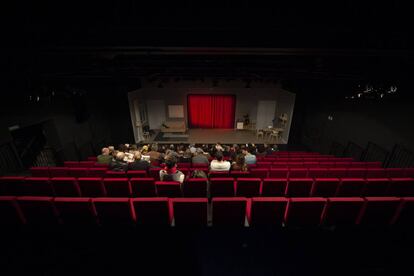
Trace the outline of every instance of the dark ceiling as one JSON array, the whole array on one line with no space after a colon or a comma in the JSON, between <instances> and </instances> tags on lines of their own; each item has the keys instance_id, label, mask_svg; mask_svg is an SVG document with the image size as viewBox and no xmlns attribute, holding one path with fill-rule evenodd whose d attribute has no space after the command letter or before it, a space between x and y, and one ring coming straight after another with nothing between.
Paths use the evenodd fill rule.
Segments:
<instances>
[{"instance_id":1,"label":"dark ceiling","mask_svg":"<svg viewBox=\"0 0 414 276\"><path fill-rule=\"evenodd\" d=\"M32 86L54 83L89 83L93 85L130 82L135 84L138 78L151 78L188 77L237 78L257 80L314 80L347 82L372 81L399 82L409 81L413 61L413 38L411 34L411 12L402 1L393 1L368 3L360 1L333 1L329 4L303 3L296 1L277 2L260 0L250 1L223 0L203 1L188 1L121 1L115 1L77 6L54 1L44 4L34 2L23 7L16 6L7 14L8 38L3 44L8 51L4 51L11 86L21 90L24 85Z\"/></svg>"}]
</instances>

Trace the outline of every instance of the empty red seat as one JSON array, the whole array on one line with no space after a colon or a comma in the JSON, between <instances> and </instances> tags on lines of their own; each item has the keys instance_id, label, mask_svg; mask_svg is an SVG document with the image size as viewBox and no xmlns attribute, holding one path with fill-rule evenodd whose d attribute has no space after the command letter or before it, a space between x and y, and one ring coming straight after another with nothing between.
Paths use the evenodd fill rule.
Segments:
<instances>
[{"instance_id":1,"label":"empty red seat","mask_svg":"<svg viewBox=\"0 0 414 276\"><path fill-rule=\"evenodd\" d=\"M402 199L401 197L401 202L398 213L393 222L394 223L398 225L407 226L413 226L414 224L414 197L403 197Z\"/></svg>"},{"instance_id":2,"label":"empty red seat","mask_svg":"<svg viewBox=\"0 0 414 276\"><path fill-rule=\"evenodd\" d=\"M32 196L54 196L54 192L51 184L48 177L26 177L24 183L24 190L22 194Z\"/></svg>"},{"instance_id":3,"label":"empty red seat","mask_svg":"<svg viewBox=\"0 0 414 276\"><path fill-rule=\"evenodd\" d=\"M210 171L208 177L209 175L210 180L212 178L218 178L229 177L229 172L225 171L227 172L217 171Z\"/></svg>"},{"instance_id":4,"label":"empty red seat","mask_svg":"<svg viewBox=\"0 0 414 276\"><path fill-rule=\"evenodd\" d=\"M335 167L338 168L347 168L351 167L351 162L343 161L335 161Z\"/></svg>"},{"instance_id":5,"label":"empty red seat","mask_svg":"<svg viewBox=\"0 0 414 276\"><path fill-rule=\"evenodd\" d=\"M174 215L174 223L176 227L183 226L207 226L207 210L208 198L176 198L172 199Z\"/></svg>"},{"instance_id":6,"label":"empty red seat","mask_svg":"<svg viewBox=\"0 0 414 276\"><path fill-rule=\"evenodd\" d=\"M89 168L88 172L88 176L91 177L98 177L102 178L105 177L107 169L105 168L99 168L95 167L93 168Z\"/></svg>"},{"instance_id":7,"label":"empty red seat","mask_svg":"<svg viewBox=\"0 0 414 276\"><path fill-rule=\"evenodd\" d=\"M90 161L80 161L79 163L79 167L86 168L88 168L93 167L96 161L92 161L94 160Z\"/></svg>"},{"instance_id":8,"label":"empty red seat","mask_svg":"<svg viewBox=\"0 0 414 276\"><path fill-rule=\"evenodd\" d=\"M58 225L58 213L53 203L53 197L38 197L24 196L22 197L18 197L17 200L26 222L31 225L45 226L54 225Z\"/></svg>"},{"instance_id":9,"label":"empty red seat","mask_svg":"<svg viewBox=\"0 0 414 276\"><path fill-rule=\"evenodd\" d=\"M127 173L127 177L130 178L146 178L147 176L147 172L143 170L129 170Z\"/></svg>"},{"instance_id":10,"label":"empty red seat","mask_svg":"<svg viewBox=\"0 0 414 276\"><path fill-rule=\"evenodd\" d=\"M347 177L352 178L365 178L366 174L366 169L364 168L349 168L347 171Z\"/></svg>"},{"instance_id":11,"label":"empty red seat","mask_svg":"<svg viewBox=\"0 0 414 276\"><path fill-rule=\"evenodd\" d=\"M58 211L61 222L65 225L77 226L96 225L96 212L90 198L77 198L57 197L54 201L55 206Z\"/></svg>"},{"instance_id":12,"label":"empty red seat","mask_svg":"<svg viewBox=\"0 0 414 276\"><path fill-rule=\"evenodd\" d=\"M290 197L306 197L310 196L310 192L313 184L313 179L311 178L290 178L288 182L286 190L286 195Z\"/></svg>"},{"instance_id":13,"label":"empty red seat","mask_svg":"<svg viewBox=\"0 0 414 276\"><path fill-rule=\"evenodd\" d=\"M317 178L326 177L328 169L326 168L310 168L308 171L308 177L313 178Z\"/></svg>"},{"instance_id":14,"label":"empty red seat","mask_svg":"<svg viewBox=\"0 0 414 276\"><path fill-rule=\"evenodd\" d=\"M391 180L388 191L387 193L392 196L407 197L414 196L414 178L393 178L389 179Z\"/></svg>"},{"instance_id":15,"label":"empty red seat","mask_svg":"<svg viewBox=\"0 0 414 276\"><path fill-rule=\"evenodd\" d=\"M271 168L288 168L288 163L286 162L275 161L277 162L273 162Z\"/></svg>"},{"instance_id":16,"label":"empty red seat","mask_svg":"<svg viewBox=\"0 0 414 276\"><path fill-rule=\"evenodd\" d=\"M95 163L94 166L96 168L104 168L108 169L109 168L109 164L107 164Z\"/></svg>"},{"instance_id":17,"label":"empty red seat","mask_svg":"<svg viewBox=\"0 0 414 276\"><path fill-rule=\"evenodd\" d=\"M55 194L55 196L60 197L79 197L80 195L80 190L76 180L74 177L56 177L51 179L51 181Z\"/></svg>"},{"instance_id":18,"label":"empty red seat","mask_svg":"<svg viewBox=\"0 0 414 276\"><path fill-rule=\"evenodd\" d=\"M248 171L230 171L230 177L237 178L245 178L250 177L250 172Z\"/></svg>"},{"instance_id":19,"label":"empty red seat","mask_svg":"<svg viewBox=\"0 0 414 276\"><path fill-rule=\"evenodd\" d=\"M95 156L89 156L91 157L87 157L87 161L93 161L94 163L97 162L97 157Z\"/></svg>"},{"instance_id":20,"label":"empty red seat","mask_svg":"<svg viewBox=\"0 0 414 276\"><path fill-rule=\"evenodd\" d=\"M311 196L316 197L332 197L336 195L337 188L338 188L340 181L338 178L315 178L315 181L312 188L311 195Z\"/></svg>"},{"instance_id":21,"label":"empty red seat","mask_svg":"<svg viewBox=\"0 0 414 276\"><path fill-rule=\"evenodd\" d=\"M402 168L387 168L385 169L386 175L386 177L391 178L400 178L404 177L404 169Z\"/></svg>"},{"instance_id":22,"label":"empty red seat","mask_svg":"<svg viewBox=\"0 0 414 276\"><path fill-rule=\"evenodd\" d=\"M390 182L388 178L367 178L366 181L365 185L362 192L362 196L368 196L373 197L382 196L386 196Z\"/></svg>"},{"instance_id":23,"label":"empty red seat","mask_svg":"<svg viewBox=\"0 0 414 276\"><path fill-rule=\"evenodd\" d=\"M252 168L250 171L250 177L256 178L260 178L263 179L268 177L268 169L264 168Z\"/></svg>"},{"instance_id":24,"label":"empty red seat","mask_svg":"<svg viewBox=\"0 0 414 276\"><path fill-rule=\"evenodd\" d=\"M246 205L247 201L246 198L240 197L225 197L221 198L212 198L212 218L213 226L244 226L245 222L246 212Z\"/></svg>"},{"instance_id":25,"label":"empty red seat","mask_svg":"<svg viewBox=\"0 0 414 276\"><path fill-rule=\"evenodd\" d=\"M106 171L105 176L107 178L125 178L127 177L126 172L122 171Z\"/></svg>"},{"instance_id":26,"label":"empty red seat","mask_svg":"<svg viewBox=\"0 0 414 276\"><path fill-rule=\"evenodd\" d=\"M331 178L343 178L347 177L347 169L345 168L330 168L327 170L326 177Z\"/></svg>"},{"instance_id":27,"label":"empty red seat","mask_svg":"<svg viewBox=\"0 0 414 276\"><path fill-rule=\"evenodd\" d=\"M102 180L105 187L107 197L130 197L131 195L131 189L129 183L128 178L106 178Z\"/></svg>"},{"instance_id":28,"label":"empty red seat","mask_svg":"<svg viewBox=\"0 0 414 276\"><path fill-rule=\"evenodd\" d=\"M398 208L400 204L400 199L396 197L366 197L365 200L366 200L360 217L357 224L366 225L387 225L391 224L394 217L397 213Z\"/></svg>"},{"instance_id":29,"label":"empty red seat","mask_svg":"<svg viewBox=\"0 0 414 276\"><path fill-rule=\"evenodd\" d=\"M149 177L155 178L154 179L155 181L159 181L160 179L160 172L161 168L150 168L148 173Z\"/></svg>"},{"instance_id":30,"label":"empty red seat","mask_svg":"<svg viewBox=\"0 0 414 276\"><path fill-rule=\"evenodd\" d=\"M365 184L365 180L362 178L345 178L341 180L336 196L341 197L357 197L361 196L362 192L362 190Z\"/></svg>"},{"instance_id":31,"label":"empty red seat","mask_svg":"<svg viewBox=\"0 0 414 276\"><path fill-rule=\"evenodd\" d=\"M304 168L292 168L290 169L289 170L289 178L303 178L308 176L308 170Z\"/></svg>"},{"instance_id":32,"label":"empty red seat","mask_svg":"<svg viewBox=\"0 0 414 276\"><path fill-rule=\"evenodd\" d=\"M64 167L72 168L79 167L79 162L77 161L64 161Z\"/></svg>"},{"instance_id":33,"label":"empty red seat","mask_svg":"<svg viewBox=\"0 0 414 276\"><path fill-rule=\"evenodd\" d=\"M366 168L366 162L352 161L354 162L350 162L352 163L350 164L351 168Z\"/></svg>"},{"instance_id":34,"label":"empty red seat","mask_svg":"<svg viewBox=\"0 0 414 276\"><path fill-rule=\"evenodd\" d=\"M52 177L67 177L69 169L65 167L50 167L49 170L49 176Z\"/></svg>"},{"instance_id":35,"label":"empty red seat","mask_svg":"<svg viewBox=\"0 0 414 276\"><path fill-rule=\"evenodd\" d=\"M263 161L261 162L257 162L256 164L258 169L259 168L265 168L270 169L272 165L272 162L268 162Z\"/></svg>"},{"instance_id":36,"label":"empty red seat","mask_svg":"<svg viewBox=\"0 0 414 276\"><path fill-rule=\"evenodd\" d=\"M1 227L8 226L18 226L24 224L25 221L22 213L18 204L17 205L16 197L12 196L0 196L0 225Z\"/></svg>"},{"instance_id":37,"label":"empty red seat","mask_svg":"<svg viewBox=\"0 0 414 276\"><path fill-rule=\"evenodd\" d=\"M169 202L168 198L161 197L159 198L135 198L131 200L134 210L137 225L142 226L171 226L171 215L169 207Z\"/></svg>"},{"instance_id":38,"label":"empty red seat","mask_svg":"<svg viewBox=\"0 0 414 276\"><path fill-rule=\"evenodd\" d=\"M268 178L263 180L262 185L261 195L264 196L273 197L277 197L284 196L287 184L287 179Z\"/></svg>"},{"instance_id":39,"label":"empty red seat","mask_svg":"<svg viewBox=\"0 0 414 276\"><path fill-rule=\"evenodd\" d=\"M81 177L87 177L88 175L88 168L69 168L68 170L68 174L69 176L78 178Z\"/></svg>"},{"instance_id":40,"label":"empty red seat","mask_svg":"<svg viewBox=\"0 0 414 276\"><path fill-rule=\"evenodd\" d=\"M322 198L291 198L288 203L287 209L285 215L285 222L287 226L316 226L320 224L321 220L322 212L326 203L326 199Z\"/></svg>"},{"instance_id":41,"label":"empty red seat","mask_svg":"<svg viewBox=\"0 0 414 276\"><path fill-rule=\"evenodd\" d=\"M255 197L251 199L251 205L249 210L248 208L247 218L248 216L249 225L254 227L257 226L281 226L283 221L288 199L281 197Z\"/></svg>"},{"instance_id":42,"label":"empty red seat","mask_svg":"<svg viewBox=\"0 0 414 276\"><path fill-rule=\"evenodd\" d=\"M332 168L336 167L336 166L335 162L328 161L324 162L320 161L319 163L319 167L322 168Z\"/></svg>"},{"instance_id":43,"label":"empty red seat","mask_svg":"<svg viewBox=\"0 0 414 276\"><path fill-rule=\"evenodd\" d=\"M18 195L22 192L22 188L24 184L24 177L16 176L3 176L5 177L0 177L0 195L10 195L8 196Z\"/></svg>"},{"instance_id":44,"label":"empty red seat","mask_svg":"<svg viewBox=\"0 0 414 276\"><path fill-rule=\"evenodd\" d=\"M49 167L32 167L30 168L31 176L36 177L49 177Z\"/></svg>"},{"instance_id":45,"label":"empty red seat","mask_svg":"<svg viewBox=\"0 0 414 276\"><path fill-rule=\"evenodd\" d=\"M183 193L185 197L206 197L207 195L207 187L208 179L206 178L188 178L183 184Z\"/></svg>"},{"instance_id":46,"label":"empty red seat","mask_svg":"<svg viewBox=\"0 0 414 276\"><path fill-rule=\"evenodd\" d=\"M212 178L214 179L210 179L210 194L212 197L227 196L234 196L235 194L235 187L234 179L232 178Z\"/></svg>"},{"instance_id":47,"label":"empty red seat","mask_svg":"<svg viewBox=\"0 0 414 276\"><path fill-rule=\"evenodd\" d=\"M97 198L92 200L95 207L100 224L105 225L110 225L116 227L122 225L130 225L133 223L132 210L130 202L128 198Z\"/></svg>"},{"instance_id":48,"label":"empty red seat","mask_svg":"<svg viewBox=\"0 0 414 276\"><path fill-rule=\"evenodd\" d=\"M155 197L157 196L155 187L155 183L153 178L131 178L130 181L132 193L133 198L134 197Z\"/></svg>"},{"instance_id":49,"label":"empty red seat","mask_svg":"<svg viewBox=\"0 0 414 276\"><path fill-rule=\"evenodd\" d=\"M236 196L243 197L253 197L258 196L260 195L260 191L261 179L259 178L238 178L236 184Z\"/></svg>"},{"instance_id":50,"label":"empty red seat","mask_svg":"<svg viewBox=\"0 0 414 276\"><path fill-rule=\"evenodd\" d=\"M310 168L314 168L319 167L319 163L315 161L306 161L302 164L304 164L304 167Z\"/></svg>"},{"instance_id":51,"label":"empty red seat","mask_svg":"<svg viewBox=\"0 0 414 276\"><path fill-rule=\"evenodd\" d=\"M269 172L269 178L287 178L288 176L288 172L290 171L286 168L287 169L270 169Z\"/></svg>"},{"instance_id":52,"label":"empty red seat","mask_svg":"<svg viewBox=\"0 0 414 276\"><path fill-rule=\"evenodd\" d=\"M179 182L171 181L156 181L155 184L157 192L157 195L161 197L182 197L182 194L181 185Z\"/></svg>"},{"instance_id":53,"label":"empty red seat","mask_svg":"<svg viewBox=\"0 0 414 276\"><path fill-rule=\"evenodd\" d=\"M387 177L385 169L381 168L367 168L366 173L366 178L382 178Z\"/></svg>"},{"instance_id":54,"label":"empty red seat","mask_svg":"<svg viewBox=\"0 0 414 276\"><path fill-rule=\"evenodd\" d=\"M204 169L209 167L209 164L201 163L193 163L192 166L192 168L195 168Z\"/></svg>"},{"instance_id":55,"label":"empty red seat","mask_svg":"<svg viewBox=\"0 0 414 276\"><path fill-rule=\"evenodd\" d=\"M82 197L102 197L106 196L106 195L103 183L101 178L78 178L78 183Z\"/></svg>"},{"instance_id":56,"label":"empty red seat","mask_svg":"<svg viewBox=\"0 0 414 276\"><path fill-rule=\"evenodd\" d=\"M289 162L288 164L288 168L302 168L303 166L303 162Z\"/></svg>"},{"instance_id":57,"label":"empty red seat","mask_svg":"<svg viewBox=\"0 0 414 276\"><path fill-rule=\"evenodd\" d=\"M357 220L359 216L364 203L364 199L355 197L357 198L328 198L324 214L323 224L331 226L332 225L349 225L351 226L357 223Z\"/></svg>"}]
</instances>

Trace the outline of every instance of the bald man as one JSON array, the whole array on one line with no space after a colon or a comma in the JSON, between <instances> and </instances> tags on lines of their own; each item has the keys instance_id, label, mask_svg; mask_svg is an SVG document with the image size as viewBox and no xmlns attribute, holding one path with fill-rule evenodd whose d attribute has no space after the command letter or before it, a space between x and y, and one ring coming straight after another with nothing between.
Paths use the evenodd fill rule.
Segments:
<instances>
[{"instance_id":1,"label":"bald man","mask_svg":"<svg viewBox=\"0 0 414 276\"><path fill-rule=\"evenodd\" d=\"M112 155L110 155L110 149L108 148L103 148L102 151L101 155L97 156L97 163L102 164L110 164L112 160Z\"/></svg>"}]
</instances>

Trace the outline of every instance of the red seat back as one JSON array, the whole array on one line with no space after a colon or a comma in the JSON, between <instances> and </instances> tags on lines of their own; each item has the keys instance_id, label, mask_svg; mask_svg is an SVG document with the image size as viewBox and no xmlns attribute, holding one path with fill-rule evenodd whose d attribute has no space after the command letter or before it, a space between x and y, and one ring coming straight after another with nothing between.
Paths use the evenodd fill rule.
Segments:
<instances>
[{"instance_id":1,"label":"red seat back","mask_svg":"<svg viewBox=\"0 0 414 276\"><path fill-rule=\"evenodd\" d=\"M289 170L287 169L271 169L269 172L269 178L287 178L288 176L288 174Z\"/></svg>"},{"instance_id":2,"label":"red seat back","mask_svg":"<svg viewBox=\"0 0 414 276\"><path fill-rule=\"evenodd\" d=\"M213 226L237 226L241 227L245 225L246 206L246 202L247 202L246 198L240 197L226 197L222 198L212 198L212 209L213 211L212 216Z\"/></svg>"},{"instance_id":3,"label":"red seat back","mask_svg":"<svg viewBox=\"0 0 414 276\"><path fill-rule=\"evenodd\" d=\"M310 196L311 189L313 184L313 179L309 178L290 178L288 182L286 191L286 195L290 197L306 197Z\"/></svg>"},{"instance_id":4,"label":"red seat back","mask_svg":"<svg viewBox=\"0 0 414 276\"><path fill-rule=\"evenodd\" d=\"M335 196L340 180L337 178L316 178L312 188L311 195L311 196L316 197L331 197Z\"/></svg>"},{"instance_id":5,"label":"red seat back","mask_svg":"<svg viewBox=\"0 0 414 276\"><path fill-rule=\"evenodd\" d=\"M17 200L24 217L27 223L31 225L41 226L58 225L58 213L54 206L52 197L38 197L24 196L22 197L18 197Z\"/></svg>"},{"instance_id":6,"label":"red seat back","mask_svg":"<svg viewBox=\"0 0 414 276\"><path fill-rule=\"evenodd\" d=\"M79 178L78 180L78 184L81 192L81 196L84 197L105 197L106 195L103 183L101 178Z\"/></svg>"},{"instance_id":7,"label":"red seat back","mask_svg":"<svg viewBox=\"0 0 414 276\"><path fill-rule=\"evenodd\" d=\"M87 177L88 175L88 168L84 168L74 167L68 169L68 174L69 176L78 178L81 177Z\"/></svg>"},{"instance_id":8,"label":"red seat back","mask_svg":"<svg viewBox=\"0 0 414 276\"><path fill-rule=\"evenodd\" d=\"M95 167L93 168L89 168L88 172L88 176L91 177L98 177L102 178L106 176L105 175L107 170L106 168L99 168Z\"/></svg>"},{"instance_id":9,"label":"red seat back","mask_svg":"<svg viewBox=\"0 0 414 276\"><path fill-rule=\"evenodd\" d=\"M95 207L100 224L108 226L114 226L116 227L120 225L131 225L133 222L132 214L132 210L130 202L128 198L97 198L92 200Z\"/></svg>"},{"instance_id":10,"label":"red seat back","mask_svg":"<svg viewBox=\"0 0 414 276\"><path fill-rule=\"evenodd\" d=\"M336 196L341 197L350 197L354 196L357 197L361 196L362 190L365 184L365 180L361 178L345 178L343 179L342 179L337 192Z\"/></svg>"},{"instance_id":11,"label":"red seat back","mask_svg":"<svg viewBox=\"0 0 414 276\"><path fill-rule=\"evenodd\" d=\"M80 190L76 180L74 177L56 177L51 179L51 182L56 196L59 197L79 197L80 195Z\"/></svg>"},{"instance_id":12,"label":"red seat back","mask_svg":"<svg viewBox=\"0 0 414 276\"><path fill-rule=\"evenodd\" d=\"M24 224L25 220L18 204L17 205L16 197L12 196L0 196L0 226L3 227L9 227L13 226L15 227Z\"/></svg>"},{"instance_id":13,"label":"red seat back","mask_svg":"<svg viewBox=\"0 0 414 276\"><path fill-rule=\"evenodd\" d=\"M382 196L386 196L390 182L388 178L368 178L362 191L362 196L368 196L373 197Z\"/></svg>"},{"instance_id":14,"label":"red seat back","mask_svg":"<svg viewBox=\"0 0 414 276\"><path fill-rule=\"evenodd\" d=\"M179 182L171 181L156 181L155 184L157 192L158 197L182 197L182 194L181 185Z\"/></svg>"},{"instance_id":15,"label":"red seat back","mask_svg":"<svg viewBox=\"0 0 414 276\"><path fill-rule=\"evenodd\" d=\"M155 183L153 178L131 178L130 181L132 193L133 198L134 197L155 197L156 195Z\"/></svg>"},{"instance_id":16,"label":"red seat back","mask_svg":"<svg viewBox=\"0 0 414 276\"><path fill-rule=\"evenodd\" d=\"M183 193L185 197L206 197L207 195L207 187L208 179L206 178L188 178L183 184Z\"/></svg>"},{"instance_id":17,"label":"red seat back","mask_svg":"<svg viewBox=\"0 0 414 276\"><path fill-rule=\"evenodd\" d=\"M288 199L281 197L267 197L265 198L255 197L251 199L251 206L249 211L248 209L248 215L249 225L254 227L257 226L266 226L270 225L277 226L281 226L284 218L285 210L287 205Z\"/></svg>"},{"instance_id":18,"label":"red seat back","mask_svg":"<svg viewBox=\"0 0 414 276\"><path fill-rule=\"evenodd\" d=\"M36 177L49 177L49 167L32 167L30 168L31 176Z\"/></svg>"},{"instance_id":19,"label":"red seat back","mask_svg":"<svg viewBox=\"0 0 414 276\"><path fill-rule=\"evenodd\" d=\"M392 196L408 197L413 196L414 196L414 178L391 178L391 182L387 193Z\"/></svg>"},{"instance_id":20,"label":"red seat back","mask_svg":"<svg viewBox=\"0 0 414 276\"><path fill-rule=\"evenodd\" d=\"M142 226L170 226L171 222L170 211L169 206L169 202L168 198L160 197L162 198L135 198L131 200L133 205L137 225Z\"/></svg>"},{"instance_id":21,"label":"red seat back","mask_svg":"<svg viewBox=\"0 0 414 276\"><path fill-rule=\"evenodd\" d=\"M263 196L276 197L284 196L287 184L287 179L268 178L263 180L262 185L261 195Z\"/></svg>"},{"instance_id":22,"label":"red seat back","mask_svg":"<svg viewBox=\"0 0 414 276\"><path fill-rule=\"evenodd\" d=\"M106 178L102 180L105 187L107 197L130 197L131 195L131 189L129 183L128 178Z\"/></svg>"},{"instance_id":23,"label":"red seat back","mask_svg":"<svg viewBox=\"0 0 414 276\"><path fill-rule=\"evenodd\" d=\"M147 176L147 172L143 170L129 170L127 173L127 177L130 178L146 178Z\"/></svg>"},{"instance_id":24,"label":"red seat back","mask_svg":"<svg viewBox=\"0 0 414 276\"><path fill-rule=\"evenodd\" d=\"M51 184L48 177L26 177L24 183L24 195L35 196L54 196L54 192Z\"/></svg>"},{"instance_id":25,"label":"red seat back","mask_svg":"<svg viewBox=\"0 0 414 276\"><path fill-rule=\"evenodd\" d=\"M70 174L68 174L69 169L65 167L50 167L49 170L49 176L52 177L66 177Z\"/></svg>"},{"instance_id":26,"label":"red seat back","mask_svg":"<svg viewBox=\"0 0 414 276\"><path fill-rule=\"evenodd\" d=\"M263 179L268 177L268 169L264 168L252 168L250 171L250 177L256 178L260 178Z\"/></svg>"},{"instance_id":27,"label":"red seat back","mask_svg":"<svg viewBox=\"0 0 414 276\"><path fill-rule=\"evenodd\" d=\"M289 169L289 178L304 178L308 176L308 170L304 168L291 168L293 169Z\"/></svg>"},{"instance_id":28,"label":"red seat back","mask_svg":"<svg viewBox=\"0 0 414 276\"><path fill-rule=\"evenodd\" d=\"M235 194L235 187L234 179L232 178L212 178L214 179L210 179L210 194L212 197L229 196L234 196Z\"/></svg>"},{"instance_id":29,"label":"red seat back","mask_svg":"<svg viewBox=\"0 0 414 276\"><path fill-rule=\"evenodd\" d=\"M174 214L174 218L175 226L179 227L180 226L207 226L207 206L208 202L207 198L194 198L190 199L186 198L176 198L172 199Z\"/></svg>"},{"instance_id":30,"label":"red seat back","mask_svg":"<svg viewBox=\"0 0 414 276\"><path fill-rule=\"evenodd\" d=\"M260 195L260 191L261 179L259 178L238 178L236 182L236 196L243 197L253 197L258 196Z\"/></svg>"},{"instance_id":31,"label":"red seat back","mask_svg":"<svg viewBox=\"0 0 414 276\"><path fill-rule=\"evenodd\" d=\"M287 226L315 226L320 224L322 212L326 203L326 199L320 198L291 198L288 203L287 209L285 215L285 222Z\"/></svg>"},{"instance_id":32,"label":"red seat back","mask_svg":"<svg viewBox=\"0 0 414 276\"><path fill-rule=\"evenodd\" d=\"M79 226L96 225L96 213L94 207L90 198L75 198L59 197L54 199L54 203L59 213L61 220L64 225Z\"/></svg>"},{"instance_id":33,"label":"red seat back","mask_svg":"<svg viewBox=\"0 0 414 276\"><path fill-rule=\"evenodd\" d=\"M334 225L352 225L356 224L364 203L364 200L361 198L329 198L326 206L323 221L324 224L329 226Z\"/></svg>"},{"instance_id":34,"label":"red seat back","mask_svg":"<svg viewBox=\"0 0 414 276\"><path fill-rule=\"evenodd\" d=\"M400 199L396 197L366 197L365 199L366 201L362 210L361 215L358 221L358 224L365 225L375 226L382 225L387 225L391 224L394 217L397 213L398 208L400 204Z\"/></svg>"}]
</instances>

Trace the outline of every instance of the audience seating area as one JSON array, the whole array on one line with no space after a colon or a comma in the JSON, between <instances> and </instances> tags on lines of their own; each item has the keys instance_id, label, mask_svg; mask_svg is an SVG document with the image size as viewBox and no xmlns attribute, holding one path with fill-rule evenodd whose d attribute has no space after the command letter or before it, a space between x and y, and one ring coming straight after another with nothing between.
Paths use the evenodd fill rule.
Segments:
<instances>
[{"instance_id":1,"label":"audience seating area","mask_svg":"<svg viewBox=\"0 0 414 276\"><path fill-rule=\"evenodd\" d=\"M159 181L159 168L152 168L146 171L111 172L106 166L96 164L93 157L86 161L77 162L69 161L65 162L64 167L32 167L30 177L12 176L0 177L0 214L2 218L0 224L11 225L47 225L71 224L112 225L116 224L139 225L195 225L202 226L211 225L254 226L265 225L282 226L378 225L410 224L412 220L414 201L414 168L382 168L379 162L356 162L349 158L339 158L311 153L284 153L278 152L270 157L258 158L257 165L249 167L249 171L209 172L207 166L187 163L178 164L179 169L187 176L184 183ZM191 178L191 172L197 169L204 170L210 178Z\"/></svg>"},{"instance_id":2,"label":"audience seating area","mask_svg":"<svg viewBox=\"0 0 414 276\"><path fill-rule=\"evenodd\" d=\"M166 197L148 198L92 198L42 197L24 196L20 197L6 196L0 196L0 205L1 225L6 226L30 225L37 226L68 225L136 225L183 226L257 226L339 226L366 225L370 226L405 225L412 225L414 212L414 197L362 197L320 198L254 197L250 199L243 197L221 197L213 198L210 204L206 198L178 198L170 199Z\"/></svg>"}]
</instances>

